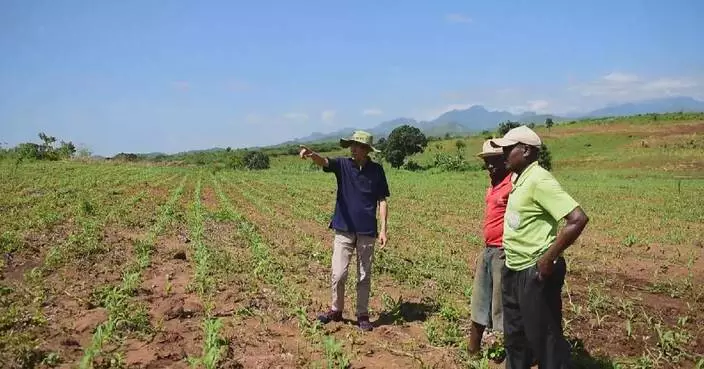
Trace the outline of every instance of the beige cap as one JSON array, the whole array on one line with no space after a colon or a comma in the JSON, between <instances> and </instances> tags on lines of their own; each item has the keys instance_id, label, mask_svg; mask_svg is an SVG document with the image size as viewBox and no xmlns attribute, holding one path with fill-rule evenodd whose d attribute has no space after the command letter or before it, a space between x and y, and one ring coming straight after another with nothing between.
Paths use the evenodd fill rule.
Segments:
<instances>
[{"instance_id":1,"label":"beige cap","mask_svg":"<svg viewBox=\"0 0 704 369\"><path fill-rule=\"evenodd\" d=\"M500 147L511 146L520 143L533 146L540 147L542 143L540 138L533 130L523 124L522 126L517 127L510 130L505 134L503 138L494 139L490 140L490 144L494 147Z\"/></svg>"},{"instance_id":2,"label":"beige cap","mask_svg":"<svg viewBox=\"0 0 704 369\"><path fill-rule=\"evenodd\" d=\"M496 148L491 145L491 140L489 139L484 142L482 146L482 152L478 153L477 156L482 158L484 158L482 157L503 155L503 150L500 148Z\"/></svg>"}]
</instances>

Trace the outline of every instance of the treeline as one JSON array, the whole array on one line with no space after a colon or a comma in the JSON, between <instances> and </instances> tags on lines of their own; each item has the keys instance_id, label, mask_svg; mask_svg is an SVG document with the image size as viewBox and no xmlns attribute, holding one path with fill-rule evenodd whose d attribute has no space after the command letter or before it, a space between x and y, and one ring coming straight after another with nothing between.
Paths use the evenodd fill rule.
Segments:
<instances>
[{"instance_id":1,"label":"treeline","mask_svg":"<svg viewBox=\"0 0 704 369\"><path fill-rule=\"evenodd\" d=\"M42 143L27 142L18 144L17 146L10 148L4 148L0 147L0 158L5 159L15 159L19 161L28 160L45 160L50 161L65 160L73 157L77 154L76 146L70 141L66 142L62 140L57 144L57 139L53 136L49 136L42 131L38 136Z\"/></svg>"},{"instance_id":2,"label":"treeline","mask_svg":"<svg viewBox=\"0 0 704 369\"><path fill-rule=\"evenodd\" d=\"M196 166L209 165L218 166L222 168L255 170L266 169L270 168L270 160L269 155L261 151L244 149L233 150L229 149L218 149L169 155L159 154L146 154L120 153L108 159L109 161L126 162L173 163L179 165L198 165Z\"/></svg>"},{"instance_id":3,"label":"treeline","mask_svg":"<svg viewBox=\"0 0 704 369\"><path fill-rule=\"evenodd\" d=\"M484 163L471 162L465 157L464 150L466 143L461 138L455 141L456 152L442 151L434 155L433 160L430 164L423 166L412 160L406 160L412 155L424 152L430 141L419 128L408 125L404 125L394 129L387 139L382 138L376 146L381 151L380 157L394 168L401 168L412 171L428 170L435 168L442 171L463 171L484 170ZM482 136L486 139L494 138L503 136L511 129L523 124L518 122L508 121L500 123L494 132L486 131L482 132ZM552 169L551 155L548 147L544 143L540 149L539 164L548 170ZM546 127L551 128L554 124L550 117L545 122ZM535 125L530 123L529 127L534 129ZM438 150L442 147L438 144Z\"/></svg>"},{"instance_id":4,"label":"treeline","mask_svg":"<svg viewBox=\"0 0 704 369\"><path fill-rule=\"evenodd\" d=\"M151 154L120 153L108 159L113 161L132 162L169 163L180 165L192 165L203 166L208 165L220 168L256 170L266 169L270 168L270 159L279 156L298 155L300 148L298 144L288 144L273 147L241 149L232 149L231 147L197 151L184 152L170 155L157 153ZM340 149L338 142L325 142L307 145L315 150L321 152L328 152Z\"/></svg>"}]
</instances>

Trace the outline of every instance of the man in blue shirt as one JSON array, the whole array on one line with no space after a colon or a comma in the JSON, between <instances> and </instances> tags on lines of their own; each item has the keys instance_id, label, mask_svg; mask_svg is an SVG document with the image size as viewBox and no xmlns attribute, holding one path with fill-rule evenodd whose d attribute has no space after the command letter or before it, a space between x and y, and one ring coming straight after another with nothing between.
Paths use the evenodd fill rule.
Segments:
<instances>
[{"instance_id":1,"label":"man in blue shirt","mask_svg":"<svg viewBox=\"0 0 704 369\"><path fill-rule=\"evenodd\" d=\"M373 136L367 132L357 130L351 138L341 139L340 143L343 148L350 147L351 157L326 158L302 145L300 155L303 159L310 158L326 172L335 174L337 181L337 194L335 211L329 227L335 231L332 261L332 305L328 311L318 316L318 320L325 324L331 321L341 321L344 308L344 296L349 264L352 254L356 251L358 268L356 313L359 327L365 331L371 331L373 327L369 320L368 306L371 282L371 274L374 246L377 236L382 248L387 244L387 198L390 194L388 185L383 167L370 159L369 153L373 151L378 152L373 146ZM378 206L381 223L378 231L376 213Z\"/></svg>"}]
</instances>

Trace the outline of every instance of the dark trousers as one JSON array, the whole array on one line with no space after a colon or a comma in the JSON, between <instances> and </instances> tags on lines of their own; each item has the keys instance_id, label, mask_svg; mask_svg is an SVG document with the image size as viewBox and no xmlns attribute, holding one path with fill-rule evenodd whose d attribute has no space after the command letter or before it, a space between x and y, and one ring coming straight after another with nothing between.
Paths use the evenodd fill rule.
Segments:
<instances>
[{"instance_id":1,"label":"dark trousers","mask_svg":"<svg viewBox=\"0 0 704 369\"><path fill-rule=\"evenodd\" d=\"M506 352L506 369L528 369L537 360L540 369L563 369L572 367L570 356L570 347L563 335L562 326L562 310L561 291L564 281L566 270L565 258L560 257L554 266L552 276L538 280L538 273L536 265L521 271L514 271L509 269L504 265L502 269L502 294L504 321L504 341Z\"/></svg>"}]
</instances>

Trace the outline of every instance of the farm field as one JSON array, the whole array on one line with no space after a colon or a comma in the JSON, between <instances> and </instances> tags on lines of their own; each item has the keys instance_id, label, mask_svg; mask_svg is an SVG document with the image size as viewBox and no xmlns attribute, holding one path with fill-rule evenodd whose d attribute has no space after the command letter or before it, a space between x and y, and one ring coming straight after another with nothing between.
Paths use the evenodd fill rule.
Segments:
<instances>
[{"instance_id":1,"label":"farm field","mask_svg":"<svg viewBox=\"0 0 704 369\"><path fill-rule=\"evenodd\" d=\"M345 322L318 327L313 317L328 306L332 233L327 227L335 201L335 176L315 170L295 156L273 157L271 170L236 171L212 168L76 162L0 164L0 247L0 367L7 368L185 368L193 366L208 368L461 368L504 367L488 359L470 360L465 353L474 260L482 248L481 226L487 177L485 171L451 172L395 170L385 165L391 191L389 202L389 246L376 250L373 270L371 308L375 331L363 334L353 324L355 266L348 279ZM704 173L704 119L643 121L635 119L569 124L536 129L551 149L555 176L592 218L579 240L567 252L568 273L563 294L564 327L578 368L704 368ZM434 153L456 151L454 139L429 143L427 151L411 159L423 164L431 163ZM483 137L464 138L468 160L480 149Z\"/></svg>"}]
</instances>

